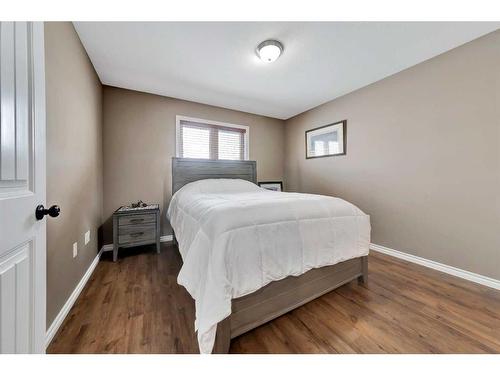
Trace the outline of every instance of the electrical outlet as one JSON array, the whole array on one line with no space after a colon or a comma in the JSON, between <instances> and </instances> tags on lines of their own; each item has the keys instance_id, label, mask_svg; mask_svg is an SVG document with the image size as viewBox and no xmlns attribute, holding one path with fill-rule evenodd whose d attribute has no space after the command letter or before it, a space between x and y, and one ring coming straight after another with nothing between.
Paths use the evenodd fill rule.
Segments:
<instances>
[{"instance_id":1,"label":"electrical outlet","mask_svg":"<svg viewBox=\"0 0 500 375\"><path fill-rule=\"evenodd\" d=\"M86 232L85 235L85 245L87 245L90 241L90 230Z\"/></svg>"},{"instance_id":2,"label":"electrical outlet","mask_svg":"<svg viewBox=\"0 0 500 375\"><path fill-rule=\"evenodd\" d=\"M73 257L74 259L77 255L78 251L77 245L77 243L76 241L73 245Z\"/></svg>"}]
</instances>

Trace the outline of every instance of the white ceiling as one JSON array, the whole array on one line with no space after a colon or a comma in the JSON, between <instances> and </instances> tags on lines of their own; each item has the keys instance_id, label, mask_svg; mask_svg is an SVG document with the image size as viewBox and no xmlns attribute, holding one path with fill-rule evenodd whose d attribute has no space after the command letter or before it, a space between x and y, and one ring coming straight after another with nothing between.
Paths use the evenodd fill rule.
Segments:
<instances>
[{"instance_id":1,"label":"white ceiling","mask_svg":"<svg viewBox=\"0 0 500 375\"><path fill-rule=\"evenodd\" d=\"M400 23L336 22L320 23L288 22L230 22L189 22L75 22L75 27L88 54L103 84L163 95L282 119L286 119L318 105L355 90L500 28L500 23L453 22L427 23ZM279 39L284 45L284 54L275 62L267 65L256 58L255 47L267 38Z\"/></svg>"}]
</instances>

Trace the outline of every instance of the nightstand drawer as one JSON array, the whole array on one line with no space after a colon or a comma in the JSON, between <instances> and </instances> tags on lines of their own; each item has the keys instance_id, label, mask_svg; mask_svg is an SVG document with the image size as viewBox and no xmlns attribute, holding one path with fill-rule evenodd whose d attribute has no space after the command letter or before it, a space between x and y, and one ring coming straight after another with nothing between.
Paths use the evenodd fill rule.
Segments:
<instances>
[{"instance_id":1,"label":"nightstand drawer","mask_svg":"<svg viewBox=\"0 0 500 375\"><path fill-rule=\"evenodd\" d=\"M157 222L156 221L156 214L152 213L154 214L140 214L121 217L118 218L118 224L119 226L135 224L134 225L140 224L153 223Z\"/></svg>"},{"instance_id":2,"label":"nightstand drawer","mask_svg":"<svg viewBox=\"0 0 500 375\"><path fill-rule=\"evenodd\" d=\"M120 245L138 242L155 240L156 234L156 226L155 222L150 224L142 225L137 225L121 226L118 231L118 242Z\"/></svg>"}]
</instances>

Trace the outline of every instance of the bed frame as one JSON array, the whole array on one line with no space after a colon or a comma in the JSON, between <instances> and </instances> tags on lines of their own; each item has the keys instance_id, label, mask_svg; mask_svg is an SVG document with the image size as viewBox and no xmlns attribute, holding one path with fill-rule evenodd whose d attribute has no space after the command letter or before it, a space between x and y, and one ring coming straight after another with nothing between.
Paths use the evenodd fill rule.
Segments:
<instances>
[{"instance_id":1,"label":"bed frame","mask_svg":"<svg viewBox=\"0 0 500 375\"><path fill-rule=\"evenodd\" d=\"M231 339L251 330L296 308L355 279L365 284L368 279L368 256L352 259L329 266L313 269L297 277L291 276L281 280L272 282L260 289L248 295L232 300L232 314L227 318L218 324L215 343L213 353L228 353ZM228 161L196 159L172 158L172 194L189 182L210 178L238 178L257 183L256 176L256 161ZM176 244L174 233L174 243Z\"/></svg>"}]
</instances>

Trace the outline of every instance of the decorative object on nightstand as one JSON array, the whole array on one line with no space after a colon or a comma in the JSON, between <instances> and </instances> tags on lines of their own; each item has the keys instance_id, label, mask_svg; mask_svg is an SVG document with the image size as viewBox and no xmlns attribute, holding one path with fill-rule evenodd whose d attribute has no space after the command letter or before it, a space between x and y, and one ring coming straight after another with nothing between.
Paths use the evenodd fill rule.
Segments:
<instances>
[{"instance_id":1,"label":"decorative object on nightstand","mask_svg":"<svg viewBox=\"0 0 500 375\"><path fill-rule=\"evenodd\" d=\"M258 182L259 187L261 187L265 189L275 191L279 191L279 192L283 191L283 185L282 181L266 181L264 182Z\"/></svg>"},{"instance_id":2,"label":"decorative object on nightstand","mask_svg":"<svg viewBox=\"0 0 500 375\"><path fill-rule=\"evenodd\" d=\"M113 261L116 262L119 248L138 246L155 243L157 252L160 253L160 210L158 204L144 204L141 200L139 202L130 206L123 206L114 212L113 217Z\"/></svg>"}]
</instances>

